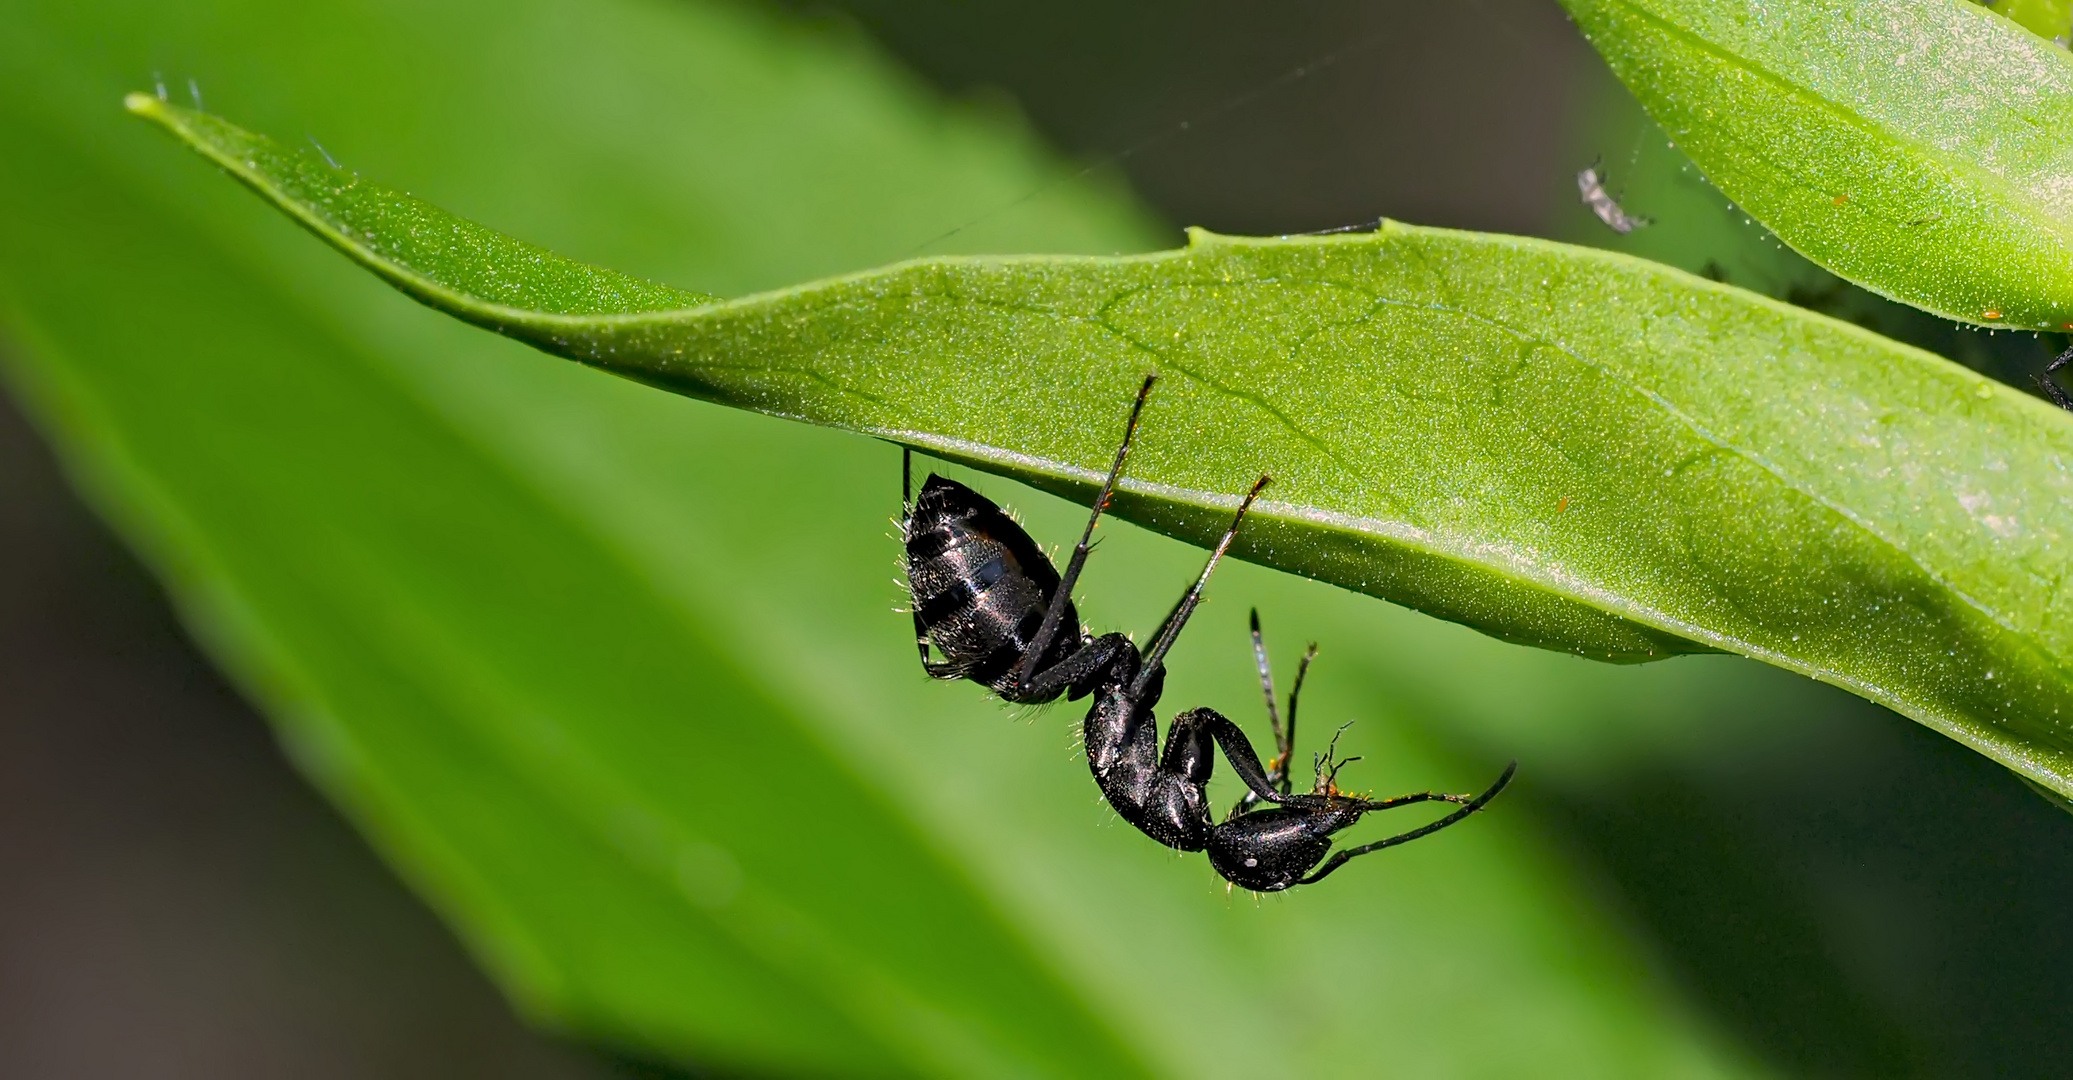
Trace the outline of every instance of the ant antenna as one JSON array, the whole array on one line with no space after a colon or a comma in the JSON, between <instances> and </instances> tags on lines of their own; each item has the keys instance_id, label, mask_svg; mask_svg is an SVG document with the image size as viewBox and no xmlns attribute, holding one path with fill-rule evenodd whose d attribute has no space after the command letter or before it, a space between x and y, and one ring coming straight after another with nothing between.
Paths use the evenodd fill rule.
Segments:
<instances>
[{"instance_id":1,"label":"ant antenna","mask_svg":"<svg viewBox=\"0 0 2073 1080\"><path fill-rule=\"evenodd\" d=\"M1252 644L1271 729L1277 746L1278 755L1276 765L1284 764L1284 759L1292 742L1291 735L1285 734L1278 707L1267 653L1264 645L1257 608L1253 608L1250 613L1250 627Z\"/></svg>"},{"instance_id":2,"label":"ant antenna","mask_svg":"<svg viewBox=\"0 0 2073 1080\"><path fill-rule=\"evenodd\" d=\"M1337 852L1320 867L1296 882L1305 885L1312 884L1322 879L1353 858L1417 839L1453 825L1480 810L1507 786L1516 772L1517 762L1513 760L1506 768L1494 784L1484 792L1463 805L1461 809L1435 822L1383 840ZM1447 801L1459 800L1458 795ZM1378 803L1375 808L1387 808Z\"/></svg>"},{"instance_id":3,"label":"ant antenna","mask_svg":"<svg viewBox=\"0 0 2073 1080\"><path fill-rule=\"evenodd\" d=\"M1123 438L1116 451L1111 468L1093 505L1088 522L1050 601L1044 618L1018 666L1026 671L1017 678L1025 678L1028 666L1047 653L1058 631L1064 610L1091 550L1095 527L1112 498L1141 418L1148 396L1158 377L1154 372L1145 376L1131 411Z\"/></svg>"},{"instance_id":4,"label":"ant antenna","mask_svg":"<svg viewBox=\"0 0 2073 1080\"><path fill-rule=\"evenodd\" d=\"M1296 720L1299 695L1309 668L1319 649L1315 642L1309 644L1299 663L1298 671L1288 698L1287 717L1287 728L1288 748L1283 752L1281 782L1283 793L1287 793L1288 784L1287 771L1288 760L1292 755L1296 732Z\"/></svg>"},{"instance_id":5,"label":"ant antenna","mask_svg":"<svg viewBox=\"0 0 2073 1080\"><path fill-rule=\"evenodd\" d=\"M1179 633L1200 602L1201 596L1212 573L1232 543L1248 511L1259 493L1272 479L1264 473L1245 495L1231 524L1220 538L1199 578L1162 625L1145 657L1145 661L1131 688L1132 697L1143 695L1156 671L1160 670L1164 657L1176 641Z\"/></svg>"}]
</instances>

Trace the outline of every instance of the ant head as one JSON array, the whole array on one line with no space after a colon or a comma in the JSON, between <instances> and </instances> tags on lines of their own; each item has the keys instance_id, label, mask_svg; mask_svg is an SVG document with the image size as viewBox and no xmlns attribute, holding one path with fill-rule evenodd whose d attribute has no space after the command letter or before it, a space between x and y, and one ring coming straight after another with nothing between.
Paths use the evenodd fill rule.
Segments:
<instances>
[{"instance_id":1,"label":"ant head","mask_svg":"<svg viewBox=\"0 0 2073 1080\"><path fill-rule=\"evenodd\" d=\"M1285 803L1249 813L1211 827L1206 852L1215 870L1232 883L1256 892L1278 892L1294 886L1326 856L1331 847L1330 835L1354 824L1371 807L1367 801L1336 794L1296 795Z\"/></svg>"}]
</instances>

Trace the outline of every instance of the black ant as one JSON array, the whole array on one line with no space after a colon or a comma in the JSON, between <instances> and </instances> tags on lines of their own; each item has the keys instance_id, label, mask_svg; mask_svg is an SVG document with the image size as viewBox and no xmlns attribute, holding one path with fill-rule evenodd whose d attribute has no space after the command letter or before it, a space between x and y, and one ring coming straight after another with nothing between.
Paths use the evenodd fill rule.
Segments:
<instances>
[{"instance_id":1,"label":"black ant","mask_svg":"<svg viewBox=\"0 0 2073 1080\"><path fill-rule=\"evenodd\" d=\"M1475 797L1424 792L1377 801L1342 793L1329 750L1319 762L1312 792L1292 795L1288 776L1299 687L1315 648L1306 656L1290 695L1287 728L1281 724L1255 612L1252 637L1278 749L1270 768L1263 768L1249 741L1233 721L1206 707L1175 716L1161 753L1153 710L1163 693L1164 661L1258 494L1271 480L1263 474L1247 493L1203 570L1141 652L1120 632L1094 637L1080 622L1070 596L1091 548L1094 529L1114 494L1155 376L1144 378L1109 472L1062 577L1028 534L994 503L958 482L930 474L917 500L911 497L911 450L903 463L903 530L917 649L930 677L978 681L1007 702L1036 704L1093 696L1082 730L1090 768L1106 799L1120 816L1162 844L1184 851L1207 851L1214 868L1230 882L1253 891L1270 892L1318 881L1352 858L1421 837L1458 822L1482 808L1509 783L1516 762L1488 789ZM1460 803L1461 809L1425 827L1330 855L1331 835L1352 825L1367 813L1427 801ZM1249 791L1223 822L1213 822L1206 790L1214 765L1213 744L1220 748ZM931 644L945 658L931 661Z\"/></svg>"}]
</instances>

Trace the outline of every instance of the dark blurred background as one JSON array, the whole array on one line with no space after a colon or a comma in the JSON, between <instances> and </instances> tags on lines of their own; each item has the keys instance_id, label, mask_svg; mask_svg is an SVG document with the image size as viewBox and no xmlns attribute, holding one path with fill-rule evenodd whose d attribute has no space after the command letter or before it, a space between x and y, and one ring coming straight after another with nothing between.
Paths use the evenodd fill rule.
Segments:
<instances>
[{"instance_id":1,"label":"dark blurred background","mask_svg":"<svg viewBox=\"0 0 2073 1080\"><path fill-rule=\"evenodd\" d=\"M7 1077L480 1076L564 1077L648 1074L650 1067L526 1029L438 922L286 764L265 725L189 644L156 585L69 492L50 455L11 404L0 408L0 1072ZM1751 1055L1787 1073L1814 1076L2073 1076L2059 1038L2073 1012L2067 902L2073 895L2073 821L1978 755L1840 692L1819 736L1727 761L1668 766L1576 790L1543 787L1539 795L1612 907ZM1119 172L1167 219L1235 233L1282 234L1394 216L1421 223L1592 240L1596 226L1574 200L1573 174L1596 155L1636 168L1649 130L1551 0L1090 4L854 2L784 6L788 17L849 21L946 93L1013 106L1094 174ZM1770 260L1747 284L1859 319L2013 380L2049 354L2056 343L1960 331L1884 306L1776 253L1756 228L1736 226L1718 253L1687 245L1684 261Z\"/></svg>"}]
</instances>

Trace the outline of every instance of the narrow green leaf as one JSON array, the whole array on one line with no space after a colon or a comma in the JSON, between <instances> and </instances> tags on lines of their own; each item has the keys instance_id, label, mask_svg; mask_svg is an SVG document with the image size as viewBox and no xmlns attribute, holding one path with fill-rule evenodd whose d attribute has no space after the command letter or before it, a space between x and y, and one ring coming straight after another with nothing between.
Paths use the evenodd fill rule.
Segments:
<instances>
[{"instance_id":1,"label":"narrow green leaf","mask_svg":"<svg viewBox=\"0 0 2073 1080\"><path fill-rule=\"evenodd\" d=\"M1376 235L1253 242L1197 233L1186 251L1132 258L937 259L691 310L601 316L490 305L458 288L473 263L529 274L540 256L506 262L517 242L449 224L449 215L215 121L136 96L130 107L161 122L332 242L413 294L547 350L691 396L880 435L1084 499L1112 447L1117 414L1141 371L1165 372L1117 512L1174 536L1206 543L1250 480L1264 470L1277 479L1235 550L1243 557L1400 602L1514 640L1623 660L1670 653L1678 639L1749 655L1844 686L1926 723L2055 789L2072 792L2073 622L2065 618L2063 538L2073 534L2073 426L2048 406L1924 353L1795 308L1633 258L1536 241L1386 225ZM405 264L365 241L381 222L408 218L414 230L479 242Z\"/></svg>"},{"instance_id":2,"label":"narrow green leaf","mask_svg":"<svg viewBox=\"0 0 2073 1080\"><path fill-rule=\"evenodd\" d=\"M1021 463L983 448L989 433L977 403L1005 409L1018 394L1012 380L974 391L972 386L907 387L907 391L933 400L940 419L959 420L948 427L905 412L879 389L860 389L826 361L802 354L774 366L760 360L741 364L737 376L709 383L704 373L738 365L724 359L687 374L668 357L686 349L688 327L720 324L682 314L707 300L694 294L631 283L621 274L560 259L326 163L309 151L287 148L221 120L135 93L125 102L133 112L160 122L309 228L413 297L554 353L693 396L885 436L1028 479L1072 482L1084 478L1056 464ZM1413 538L1380 534L1357 523L1305 529L1313 539L1293 561L1260 560L1417 606L1513 641L1580 652L1600 659L1643 660L1700 649L1687 640L1627 621L1599 606L1489 573ZM1095 440L1113 440L1114 416L1136 378L1128 376L1073 403L1053 402L1047 407L1087 409L1071 427ZM598 323L599 307L646 298L665 316L658 323ZM879 339L877 350L911 348L940 330L893 312L887 327L905 340ZM1106 345L1128 367L1160 368L1158 352L1117 333ZM986 328L988 349L1037 351L1038 338L1019 343L1016 329L1003 322ZM1213 498L1162 500L1171 507L1186 507L1204 529L1219 502ZM814 387L813 401L795 401L771 382L802 379ZM1007 263L939 263L954 273ZM1030 268L1046 275L1074 264L1038 262ZM1008 299L993 311L1012 320L1019 301ZM1044 402L1016 404L1026 423ZM477 281L494 282L492 296L471 291ZM1293 432L1308 453L1321 448L1303 433ZM1181 525L1185 536L1203 529Z\"/></svg>"},{"instance_id":3,"label":"narrow green leaf","mask_svg":"<svg viewBox=\"0 0 2073 1080\"><path fill-rule=\"evenodd\" d=\"M174 107L141 92L125 98L130 111L171 124L239 176L275 197L275 204L320 235L335 237L341 249L419 300L495 330L520 325L535 313L571 316L611 315L696 307L718 299L643 281L615 271L576 263L442 211L412 197L383 189L363 189L360 179L307 150L290 151L207 114Z\"/></svg>"},{"instance_id":4,"label":"narrow green leaf","mask_svg":"<svg viewBox=\"0 0 2073 1080\"><path fill-rule=\"evenodd\" d=\"M2073 329L2073 123L2073 54L1968 0L1793 0L1755 5L1713 0L1563 0L1579 27L1662 128L1721 191L1808 259L1872 291L1952 319L1985 325L2040 330Z\"/></svg>"}]
</instances>

